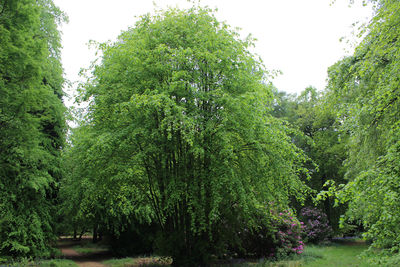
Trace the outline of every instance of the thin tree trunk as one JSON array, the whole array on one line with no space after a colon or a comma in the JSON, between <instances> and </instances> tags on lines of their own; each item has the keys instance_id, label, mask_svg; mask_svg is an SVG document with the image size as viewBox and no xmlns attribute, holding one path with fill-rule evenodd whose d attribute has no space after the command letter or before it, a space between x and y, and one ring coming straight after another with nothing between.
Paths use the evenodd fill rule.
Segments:
<instances>
[{"instance_id":1,"label":"thin tree trunk","mask_svg":"<svg viewBox=\"0 0 400 267\"><path fill-rule=\"evenodd\" d=\"M98 230L97 232L98 228L98 226L96 223L93 228L93 237L92 241L93 243L97 243L98 241Z\"/></svg>"},{"instance_id":2,"label":"thin tree trunk","mask_svg":"<svg viewBox=\"0 0 400 267\"><path fill-rule=\"evenodd\" d=\"M82 230L78 239L80 242L81 240L83 235L86 231L86 229L82 229Z\"/></svg>"}]
</instances>

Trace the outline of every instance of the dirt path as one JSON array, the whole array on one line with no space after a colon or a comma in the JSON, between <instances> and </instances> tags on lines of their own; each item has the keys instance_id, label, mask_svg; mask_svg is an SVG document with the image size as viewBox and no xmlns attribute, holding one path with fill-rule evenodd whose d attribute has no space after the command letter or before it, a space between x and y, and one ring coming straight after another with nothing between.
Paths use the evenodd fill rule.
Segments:
<instances>
[{"instance_id":1,"label":"dirt path","mask_svg":"<svg viewBox=\"0 0 400 267\"><path fill-rule=\"evenodd\" d=\"M110 254L107 252L84 254L79 253L72 248L78 244L80 244L78 242L67 239L60 239L58 248L59 247L62 253L66 259L69 259L74 261L78 266L83 267L105 267L107 266L101 263L101 262L107 259L111 258Z\"/></svg>"}]
</instances>

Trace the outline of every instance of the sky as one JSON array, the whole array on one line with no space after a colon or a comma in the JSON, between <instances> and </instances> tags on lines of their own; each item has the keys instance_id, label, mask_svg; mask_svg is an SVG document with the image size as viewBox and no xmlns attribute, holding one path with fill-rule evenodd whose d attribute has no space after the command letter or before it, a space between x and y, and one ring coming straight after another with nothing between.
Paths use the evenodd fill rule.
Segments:
<instances>
[{"instance_id":1,"label":"sky","mask_svg":"<svg viewBox=\"0 0 400 267\"><path fill-rule=\"evenodd\" d=\"M350 0L325 0L201 0L201 5L218 9L216 16L218 20L225 21L229 26L242 28L239 32L243 38L250 34L257 39L253 52L261 57L267 69L279 70L283 73L273 80L274 85L281 91L285 91L289 93L298 93L309 86L313 86L320 90L325 89L327 76L327 68L342 58L354 49L349 43L339 41L344 36L354 44L352 24L358 21L366 21L371 17L372 11L370 7L364 7L359 2L349 7ZM62 37L62 62L64 67L66 78L72 82L76 82L80 79L78 73L81 68L87 68L95 57L95 51L88 48L88 41L93 40L98 42L115 41L119 34L133 25L140 15L154 11L155 7L164 8L168 6L186 8L192 5L186 0L59 0L54 0L55 4L63 10L69 17L69 23L61 25ZM77 83L66 89L67 93L72 96Z\"/></svg>"}]
</instances>

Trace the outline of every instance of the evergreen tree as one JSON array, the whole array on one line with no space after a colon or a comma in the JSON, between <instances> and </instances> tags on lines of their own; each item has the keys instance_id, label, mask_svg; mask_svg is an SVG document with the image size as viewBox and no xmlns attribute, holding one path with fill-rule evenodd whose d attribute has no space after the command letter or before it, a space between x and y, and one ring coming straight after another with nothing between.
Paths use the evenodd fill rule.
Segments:
<instances>
[{"instance_id":1,"label":"evergreen tree","mask_svg":"<svg viewBox=\"0 0 400 267\"><path fill-rule=\"evenodd\" d=\"M49 256L53 239L53 207L61 174L60 167L60 151L64 143L65 122L64 117L65 108L61 100L63 80L59 53L60 43L60 36L56 25L65 17L54 5L51 0L0 0L0 193L0 255L17 257L22 256Z\"/></svg>"}]
</instances>

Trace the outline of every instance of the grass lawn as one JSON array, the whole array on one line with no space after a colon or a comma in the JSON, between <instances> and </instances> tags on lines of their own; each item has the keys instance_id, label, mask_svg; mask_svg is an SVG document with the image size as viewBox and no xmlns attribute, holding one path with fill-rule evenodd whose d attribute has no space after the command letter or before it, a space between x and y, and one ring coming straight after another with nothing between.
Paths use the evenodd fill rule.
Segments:
<instances>
[{"instance_id":1,"label":"grass lawn","mask_svg":"<svg viewBox=\"0 0 400 267\"><path fill-rule=\"evenodd\" d=\"M0 267L78 267L78 266L74 261L67 259L58 259L38 260L33 261L33 260L26 258L25 258L17 261L4 262L0 262Z\"/></svg>"},{"instance_id":2,"label":"grass lawn","mask_svg":"<svg viewBox=\"0 0 400 267\"><path fill-rule=\"evenodd\" d=\"M358 256L369 247L363 241L354 240L339 240L341 243L332 243L328 245L320 246L312 245L306 246L304 253L300 255L296 255L290 259L278 261L258 260L253 260L249 261L243 260L237 260L229 264L225 263L211 265L214 267L268 267L343 267L361 267L372 266L365 260ZM130 257L119 259L111 259L102 261L103 264L109 267L122 267L151 266L156 267L169 266L173 261L169 258L163 258L155 256L142 256L140 257ZM107 250L106 246L99 244L93 244L88 241L72 247L73 249L82 254L87 254L96 253ZM74 267L78 266L73 261L57 259L59 260L53 260L41 261L39 266L48 267Z\"/></svg>"},{"instance_id":3,"label":"grass lawn","mask_svg":"<svg viewBox=\"0 0 400 267\"><path fill-rule=\"evenodd\" d=\"M50 260L45 260L38 262L38 266L43 267L78 267L78 265L74 262L72 260L62 259L54 259ZM35 266L37 266L36 264Z\"/></svg>"},{"instance_id":4,"label":"grass lawn","mask_svg":"<svg viewBox=\"0 0 400 267\"><path fill-rule=\"evenodd\" d=\"M112 267L125 267L142 266L155 267L170 266L172 260L171 260L167 258L166 259L158 257L137 257L133 258L131 257L127 257L129 258L114 259L103 261L102 263L107 266Z\"/></svg>"},{"instance_id":5,"label":"grass lawn","mask_svg":"<svg viewBox=\"0 0 400 267\"><path fill-rule=\"evenodd\" d=\"M123 258L119 259L114 259L103 261L102 263L107 266L114 267L119 267L132 266L134 263L134 258Z\"/></svg>"},{"instance_id":6,"label":"grass lawn","mask_svg":"<svg viewBox=\"0 0 400 267\"><path fill-rule=\"evenodd\" d=\"M101 243L93 243L89 240L86 240L81 242L77 245L73 246L73 249L77 252L81 254L89 254L96 253L105 252L109 250L108 247Z\"/></svg>"},{"instance_id":7,"label":"grass lawn","mask_svg":"<svg viewBox=\"0 0 400 267\"><path fill-rule=\"evenodd\" d=\"M347 266L349 267L354 266L361 267L372 266L367 263L365 259L361 259L359 255L368 248L367 245L360 243L354 243L352 244L334 244L330 246L310 246L306 247L303 258L303 264L300 266L318 267L323 266L336 267Z\"/></svg>"},{"instance_id":8,"label":"grass lawn","mask_svg":"<svg viewBox=\"0 0 400 267\"><path fill-rule=\"evenodd\" d=\"M108 251L108 248L106 247L93 246L93 247L80 246L76 246L72 248L77 252L81 254L90 254L95 253L104 252Z\"/></svg>"},{"instance_id":9,"label":"grass lawn","mask_svg":"<svg viewBox=\"0 0 400 267\"><path fill-rule=\"evenodd\" d=\"M261 260L242 263L217 265L212 265L215 267L265 267L340 267L363 267L372 266L358 256L368 247L363 243L352 242L348 244L340 244L332 243L331 245L323 246L307 246L303 254L295 257L291 259L274 262ZM101 262L110 267L122 267L145 266L169 266L171 262L165 261L160 261L160 258L154 257L139 257L135 258L130 258L114 259Z\"/></svg>"},{"instance_id":10,"label":"grass lawn","mask_svg":"<svg viewBox=\"0 0 400 267\"><path fill-rule=\"evenodd\" d=\"M262 261L250 263L251 262L234 265L226 265L224 266L247 267L318 267L363 267L372 266L363 259L358 256L369 247L363 243L352 242L347 244L333 244L325 246L314 246L312 245L306 246L304 253L299 256L295 256L293 259L274 262L266 261Z\"/></svg>"}]
</instances>

